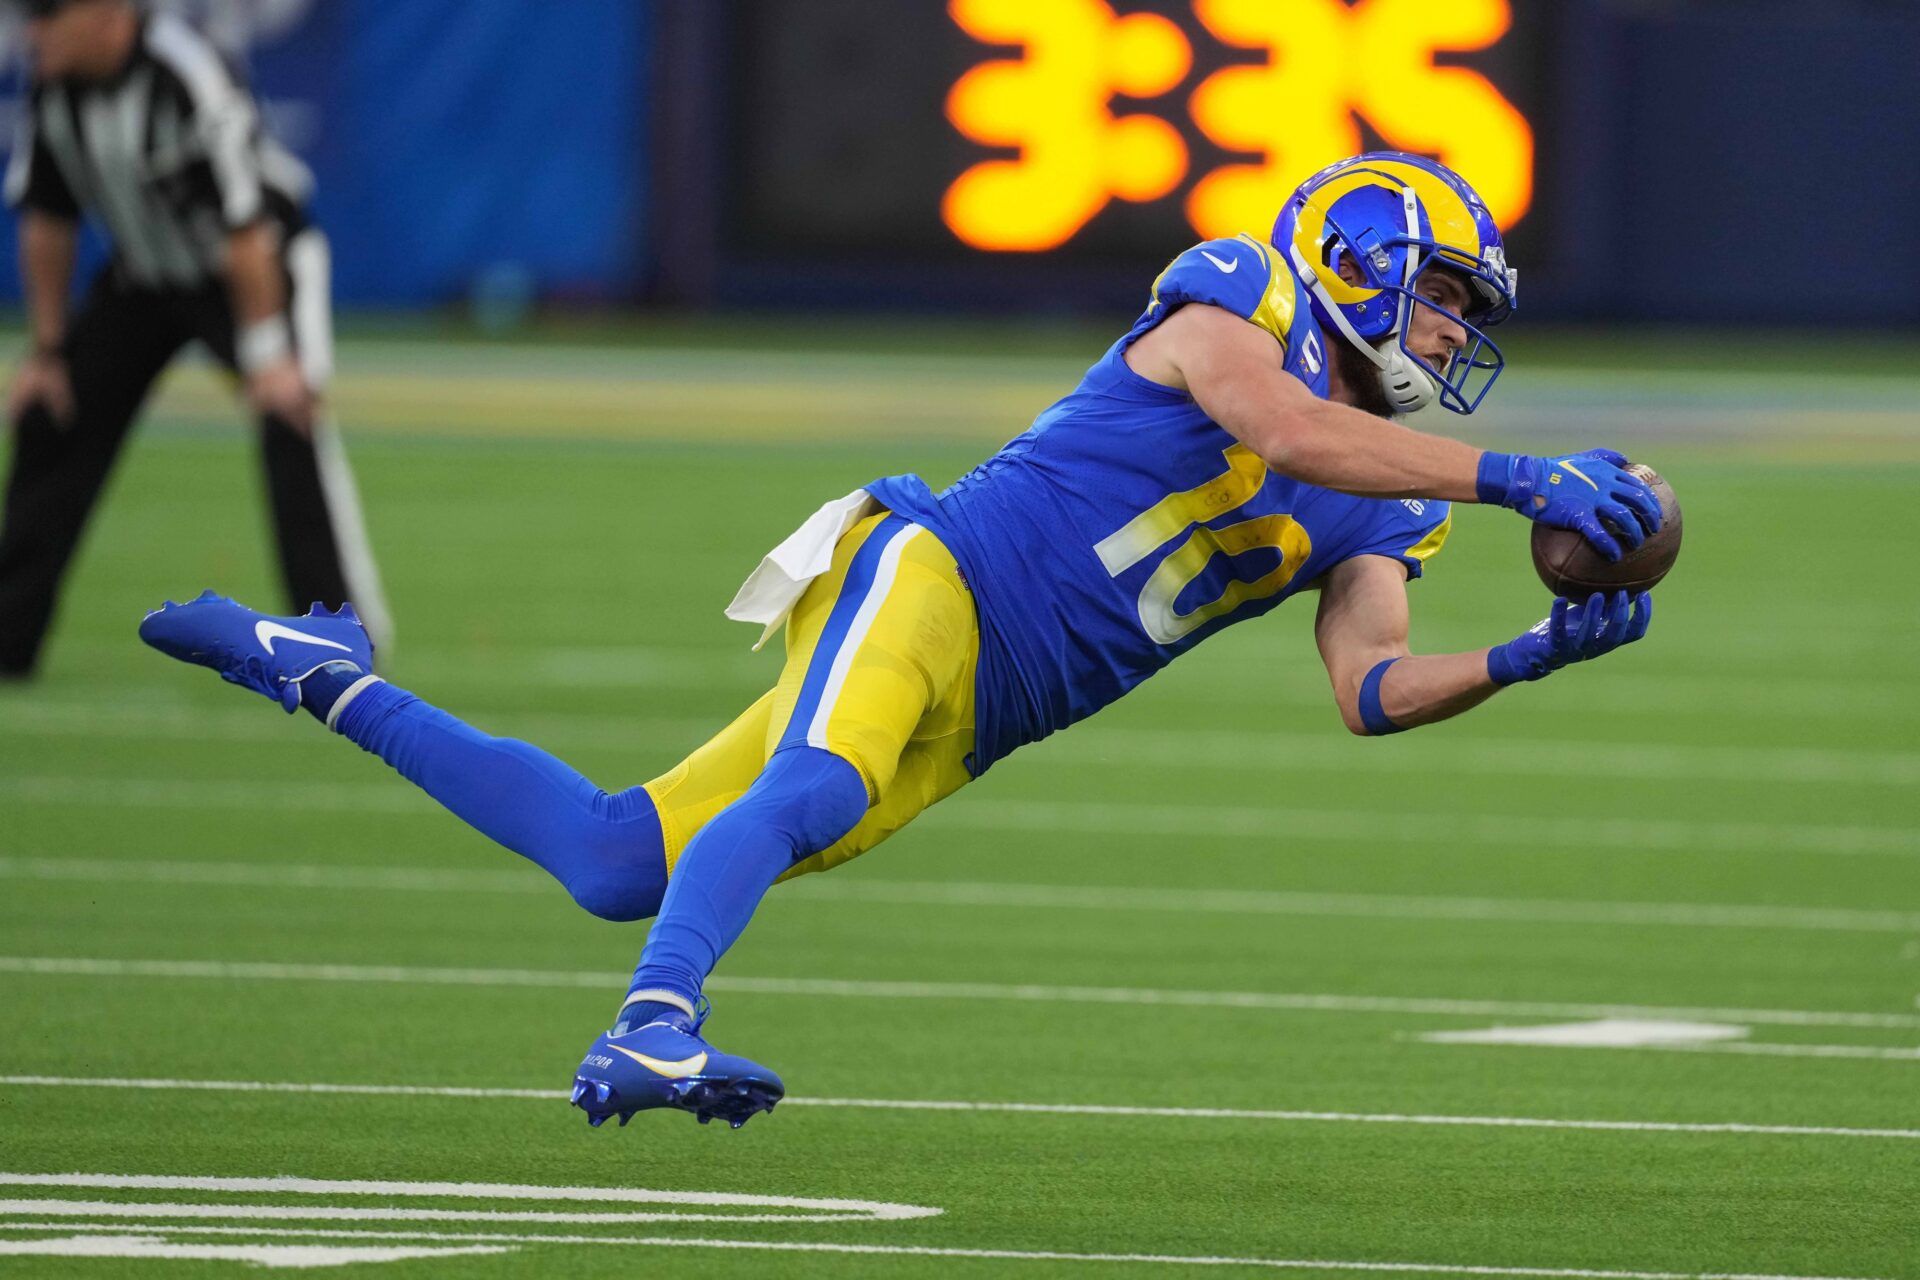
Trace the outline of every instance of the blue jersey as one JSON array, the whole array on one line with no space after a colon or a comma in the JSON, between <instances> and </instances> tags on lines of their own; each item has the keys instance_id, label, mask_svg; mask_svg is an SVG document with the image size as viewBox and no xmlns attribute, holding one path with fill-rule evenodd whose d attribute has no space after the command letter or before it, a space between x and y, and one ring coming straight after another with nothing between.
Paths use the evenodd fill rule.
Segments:
<instances>
[{"instance_id":1,"label":"blue jersey","mask_svg":"<svg viewBox=\"0 0 1920 1280\"><path fill-rule=\"evenodd\" d=\"M1445 539L1451 514L1446 501L1361 499L1278 475L1206 414L1189 394L1146 379L1125 364L1125 350L1182 305L1205 302L1231 311L1263 329L1284 348L1286 369L1324 399L1328 388L1326 345L1303 291L1277 251L1251 236L1203 242L1175 259L1156 281L1148 308L1067 396L1043 412L1028 431L937 496L918 476L889 476L866 487L882 504L930 529L948 546L973 590L982 630L976 705L977 745L969 767L976 775L1005 754L1100 710L1216 631L1269 611L1341 561L1360 555L1390 555L1414 577Z\"/></svg>"}]
</instances>

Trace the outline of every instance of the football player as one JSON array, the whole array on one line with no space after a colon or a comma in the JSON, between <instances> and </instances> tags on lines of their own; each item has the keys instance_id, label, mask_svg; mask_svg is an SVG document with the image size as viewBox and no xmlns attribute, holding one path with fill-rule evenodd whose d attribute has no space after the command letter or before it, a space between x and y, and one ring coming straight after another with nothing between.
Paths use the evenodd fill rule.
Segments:
<instances>
[{"instance_id":1,"label":"football player","mask_svg":"<svg viewBox=\"0 0 1920 1280\"><path fill-rule=\"evenodd\" d=\"M1640 639L1652 617L1650 596L1555 600L1549 620L1510 641L1467 653L1410 655L1406 587L1447 539L1453 501L1501 504L1542 525L1575 530L1611 559L1660 526L1660 504L1617 453L1601 449L1549 458L1489 452L1393 421L1432 402L1469 414L1491 389L1504 361L1484 331L1514 310L1516 277L1485 204L1460 176L1421 156L1373 152L1332 165L1302 184L1269 235L1206 241L1182 254L1157 278L1146 310L1071 392L992 458L937 495L916 476L889 476L823 508L761 563L729 608L730 616L786 629L786 664L776 686L687 759L646 785L608 794L536 747L486 736L375 675L371 645L351 611L269 618L212 594L150 614L140 628L146 642L313 716L385 761L475 828L547 869L588 912L614 921L657 917L612 1026L593 1043L575 1077L573 1100L593 1122L667 1106L739 1125L783 1096L777 1074L705 1040L703 983L776 879L832 867L870 849L1009 753L1098 711L1210 636L1317 587L1316 637L1344 723L1356 734L1383 735L1457 716L1499 691Z\"/></svg>"}]
</instances>

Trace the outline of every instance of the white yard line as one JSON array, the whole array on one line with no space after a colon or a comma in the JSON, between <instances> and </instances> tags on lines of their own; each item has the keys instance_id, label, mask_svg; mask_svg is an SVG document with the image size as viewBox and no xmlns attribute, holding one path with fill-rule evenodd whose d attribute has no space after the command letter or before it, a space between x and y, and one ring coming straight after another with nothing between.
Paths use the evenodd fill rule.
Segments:
<instances>
[{"instance_id":1,"label":"white yard line","mask_svg":"<svg viewBox=\"0 0 1920 1280\"><path fill-rule=\"evenodd\" d=\"M301 782L291 787L282 781L268 782L103 778L68 775L26 775L0 778L0 799L12 803L87 808L117 807L200 810L219 809L278 811L360 812L378 814L433 812L433 802L404 784Z\"/></svg>"},{"instance_id":2,"label":"white yard line","mask_svg":"<svg viewBox=\"0 0 1920 1280\"><path fill-rule=\"evenodd\" d=\"M1544 844L1541 818L1437 812L1242 807L1193 804L979 800L963 796L939 809L929 822L962 829L1026 833L1055 832L1107 837L1208 839L1328 840L1430 847L1439 842L1524 847L1551 858L1551 841ZM1636 852L1872 854L1920 857L1920 830L1901 827L1614 818L1581 820L1578 847Z\"/></svg>"},{"instance_id":3,"label":"white yard line","mask_svg":"<svg viewBox=\"0 0 1920 1280\"><path fill-rule=\"evenodd\" d=\"M1704 779L1733 782L1907 787L1920 784L1920 753L1895 749L1673 744L1617 744L1559 739L1490 739L1454 735L1441 753L1371 752L1365 764L1369 771L1657 779ZM1260 730L1129 729L1093 726L1057 737L1021 756L1026 767L1079 766L1272 770L1282 761L1288 770L1349 770L1354 764L1343 743L1325 733ZM217 711L182 707L79 703L27 704L8 709L7 732L24 736L289 743L325 741L304 723L292 729L260 707ZM697 744L719 727L717 721L566 713L475 716L486 731L563 742L567 747L634 748L655 753ZM683 684L684 671L662 679Z\"/></svg>"},{"instance_id":4,"label":"white yard line","mask_svg":"<svg viewBox=\"0 0 1920 1280\"><path fill-rule=\"evenodd\" d=\"M65 702L39 704L27 703L7 709L6 732L11 736L207 742L273 742L284 746L325 745L331 739L308 720L293 724L259 706L217 710L187 705L142 705L122 703ZM570 747L654 749L693 746L711 736L720 726L715 718L674 719L583 713L483 714L471 716L472 723L489 733L533 739L561 739Z\"/></svg>"},{"instance_id":5,"label":"white yard line","mask_svg":"<svg viewBox=\"0 0 1920 1280\"><path fill-rule=\"evenodd\" d=\"M252 1261L271 1266L314 1267L450 1253L509 1251L502 1245L444 1250L294 1249L279 1244L257 1249L210 1249L172 1244L174 1237L225 1234L284 1239L466 1240L467 1236L412 1224L503 1225L543 1234L513 1237L513 1242L551 1238L560 1229L686 1222L729 1225L899 1222L938 1216L939 1207L875 1201L628 1187L532 1185L509 1183L376 1181L277 1177L239 1177L82 1173L0 1173L0 1186L25 1189L197 1192L307 1199L300 1203L233 1203L167 1199L145 1202L76 1199L64 1195L0 1197L0 1233L38 1232L87 1233L33 1243L0 1241L0 1253L29 1256L196 1257ZM365 1224L406 1223L406 1232L308 1230L284 1224L305 1221ZM503 1207L485 1209L406 1205L407 1199L506 1202ZM316 1197L376 1200L372 1205L314 1203ZM183 1223L222 1222L248 1224L221 1228ZM526 1207L566 1202L565 1210Z\"/></svg>"},{"instance_id":6,"label":"white yard line","mask_svg":"<svg viewBox=\"0 0 1920 1280\"><path fill-rule=\"evenodd\" d=\"M1086 1117L1364 1124L1368 1125L1566 1130L1600 1132L1920 1140L1920 1129L1761 1124L1738 1122L1690 1122L1562 1119L1532 1117L1364 1113L1305 1110L1169 1107L1025 1102L803 1097L788 1096L779 1106L925 1112L1052 1115ZM436 1097L483 1100L565 1101L567 1092L546 1089L153 1078L72 1077L0 1075L0 1086L361 1096ZM34 1176L58 1185L132 1186L141 1184L103 1181L93 1184L61 1181L87 1175L0 1175L0 1185L26 1185ZM732 1198L679 1203L763 1203ZM811 1201L807 1204L838 1207L871 1203ZM623 1198L610 1193L600 1199Z\"/></svg>"},{"instance_id":7,"label":"white yard line","mask_svg":"<svg viewBox=\"0 0 1920 1280\"><path fill-rule=\"evenodd\" d=\"M321 889L357 892L491 893L538 896L559 892L553 881L528 864L511 864L495 869L450 869L420 867L328 865L69 857L15 857L0 855L0 879L58 882L187 885L252 888Z\"/></svg>"},{"instance_id":8,"label":"white yard line","mask_svg":"<svg viewBox=\"0 0 1920 1280\"><path fill-rule=\"evenodd\" d=\"M747 1193L653 1189L628 1186L557 1185L456 1181L341 1180L286 1176L264 1177L83 1173L0 1173L0 1186L54 1186L66 1188L130 1190L178 1190L311 1196L368 1196L588 1203L612 1203L784 1209L855 1216L867 1220L905 1220L938 1216L939 1208L857 1199L800 1197ZM549 1096L535 1090L510 1096Z\"/></svg>"},{"instance_id":9,"label":"white yard line","mask_svg":"<svg viewBox=\"0 0 1920 1280\"><path fill-rule=\"evenodd\" d=\"M801 879L782 893L805 899L949 907L1068 909L1242 915L1492 921L1535 924L1763 929L1857 933L1920 933L1920 912L1702 903L1652 903L1215 889L1037 885L1011 883L883 880L842 877ZM0 857L0 879L121 884L171 884L364 892L467 892L552 896L555 885L529 868L458 869L57 857Z\"/></svg>"},{"instance_id":10,"label":"white yard line","mask_svg":"<svg viewBox=\"0 0 1920 1280\"><path fill-rule=\"evenodd\" d=\"M709 991L809 997L1001 1001L1453 1017L1587 1018L1636 1017L1803 1027L1840 1027L1889 1030L1920 1029L1920 1014L1502 1000L958 982L877 981L716 975L707 981ZM90 977L319 982L590 989L618 995L623 979L619 974L582 971L101 958L0 956L0 973Z\"/></svg>"},{"instance_id":11,"label":"white yard line","mask_svg":"<svg viewBox=\"0 0 1920 1280\"><path fill-rule=\"evenodd\" d=\"M1437 751L1368 752L1363 766L1370 772L1466 773L1511 776L1611 777L1645 779L1688 779L1777 784L1815 783L1906 787L1920 784L1920 754L1913 751L1717 745L1612 743L1558 739L1493 739L1449 735ZM1343 770L1357 767L1356 744L1322 733L1263 730L1122 729L1102 727L1060 736L1032 749L1035 759L1111 766L1150 765L1156 768L1238 769L1266 772L1314 765Z\"/></svg>"},{"instance_id":12,"label":"white yard line","mask_svg":"<svg viewBox=\"0 0 1920 1280\"><path fill-rule=\"evenodd\" d=\"M937 828L1029 834L1061 832L1110 838L1323 840L1430 847L1439 841L1542 849L1539 818L1433 812L1238 807L1201 804L1074 803L962 797L924 821ZM363 782L302 782L295 787L267 781L184 779L103 779L71 775L30 775L0 779L0 802L57 806L293 812L298 811L430 814L434 806L424 795L390 778ZM1920 830L1910 827L1643 819L1596 819L1582 822L1579 840L1568 847L1635 852L1760 853L1920 856Z\"/></svg>"},{"instance_id":13,"label":"white yard line","mask_svg":"<svg viewBox=\"0 0 1920 1280\"><path fill-rule=\"evenodd\" d=\"M1016 1261L1127 1263L1161 1266L1222 1266L1299 1271L1327 1270L1372 1273L1527 1278L1542 1280L1853 1280L1845 1277L1812 1277L1743 1272L1679 1272L1582 1268L1547 1268L1438 1263L1079 1252L817 1242L787 1242L678 1237L547 1236L534 1234L351 1231L318 1229L274 1229L272 1238L372 1239L418 1241L450 1241L710 1249ZM8 1223L1 1230L65 1232L91 1230L117 1233L147 1231L181 1234L257 1236L262 1232L243 1228L126 1224L90 1227L69 1223Z\"/></svg>"},{"instance_id":14,"label":"white yard line","mask_svg":"<svg viewBox=\"0 0 1920 1280\"><path fill-rule=\"evenodd\" d=\"M284 1221L306 1220L548 1224L557 1225L632 1224L677 1221L760 1223L904 1221L940 1215L940 1208L889 1202L635 1188L458 1182L419 1182L156 1175L0 1173L0 1186L270 1194L282 1196L372 1196L384 1198L443 1198L543 1202L601 1203L753 1209L761 1212L717 1213L658 1208L643 1210L485 1210L395 1206L267 1205L188 1202L134 1203L100 1201L0 1198L0 1220L22 1214L99 1219L134 1217Z\"/></svg>"},{"instance_id":15,"label":"white yard line","mask_svg":"<svg viewBox=\"0 0 1920 1280\"><path fill-rule=\"evenodd\" d=\"M1147 911L1382 919L1474 920L1540 924L1580 924L1800 930L1875 933L1920 933L1920 912L1699 903L1651 903L1219 889L1175 889L994 883L815 878L797 881L789 892L822 899L920 905Z\"/></svg>"},{"instance_id":16,"label":"white yard line","mask_svg":"<svg viewBox=\"0 0 1920 1280\"><path fill-rule=\"evenodd\" d=\"M86 1224L0 1223L0 1231L55 1231L67 1234L60 1239L18 1240L0 1238L0 1256L231 1261L277 1269L310 1269L459 1256L503 1254L516 1251L504 1245L471 1245L460 1247L368 1247L264 1244L202 1245L173 1243L151 1233L171 1235L183 1229L170 1226L143 1229L126 1225L103 1227ZM74 1232L104 1232L97 1236L78 1235ZM224 1234L262 1234L258 1232L220 1232Z\"/></svg>"},{"instance_id":17,"label":"white yard line","mask_svg":"<svg viewBox=\"0 0 1920 1280\"><path fill-rule=\"evenodd\" d=\"M794 1214L762 1213L733 1214L667 1211L593 1212L498 1211L320 1206L240 1205L196 1203L146 1203L0 1198L0 1228L9 1215L36 1214L47 1217L190 1219L219 1219L271 1221L331 1221L505 1223L578 1226L603 1224L626 1225L673 1222L766 1223L872 1221L872 1215L863 1213Z\"/></svg>"},{"instance_id":18,"label":"white yard line","mask_svg":"<svg viewBox=\"0 0 1920 1280\"><path fill-rule=\"evenodd\" d=\"M1323 1123L1581 1130L1585 1131L1747 1135L1752 1136L1820 1136L1920 1140L1920 1129L1771 1125L1730 1122L1686 1122L1567 1120L1527 1117L1505 1117L1207 1108L1136 1107L1087 1104L1049 1104L863 1099L799 1098L786 1100L801 1105L886 1110L1031 1113L1069 1115L1156 1118L1260 1120Z\"/></svg>"},{"instance_id":19,"label":"white yard line","mask_svg":"<svg viewBox=\"0 0 1920 1280\"><path fill-rule=\"evenodd\" d=\"M1725 1054L1754 1056L1920 1062L1920 1048L1849 1045L1829 1045L1735 1041L1657 1044L1606 1044L1594 1043L1571 1045L1541 1044L1505 1041L1494 1047L1538 1049L1622 1050L1703 1054ZM1421 1036L1402 1036L1433 1044L1471 1044L1475 1043L1449 1040L1431 1040Z\"/></svg>"}]
</instances>

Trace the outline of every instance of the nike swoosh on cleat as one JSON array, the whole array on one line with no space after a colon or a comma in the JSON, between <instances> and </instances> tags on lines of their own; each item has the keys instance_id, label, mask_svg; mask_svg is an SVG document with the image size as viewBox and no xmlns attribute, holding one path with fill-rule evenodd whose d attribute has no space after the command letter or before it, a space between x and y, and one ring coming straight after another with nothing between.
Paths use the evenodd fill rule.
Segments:
<instances>
[{"instance_id":1,"label":"nike swoosh on cleat","mask_svg":"<svg viewBox=\"0 0 1920 1280\"><path fill-rule=\"evenodd\" d=\"M1569 462L1561 461L1557 465L1589 485L1597 491L1599 487L1596 483Z\"/></svg>"},{"instance_id":2,"label":"nike swoosh on cleat","mask_svg":"<svg viewBox=\"0 0 1920 1280\"><path fill-rule=\"evenodd\" d=\"M679 1061L665 1061L616 1045L608 1044L607 1048L624 1055L659 1075L670 1078L690 1076L699 1072L707 1064L708 1054L704 1051Z\"/></svg>"},{"instance_id":3,"label":"nike swoosh on cleat","mask_svg":"<svg viewBox=\"0 0 1920 1280\"><path fill-rule=\"evenodd\" d=\"M274 653L273 643L276 638L291 639L305 643L334 648L351 653L350 646L292 629L270 620L261 620L255 627L256 638L270 656Z\"/></svg>"},{"instance_id":4,"label":"nike swoosh on cleat","mask_svg":"<svg viewBox=\"0 0 1920 1280\"><path fill-rule=\"evenodd\" d=\"M1203 257L1205 257L1223 273L1230 274L1237 270L1239 263L1238 259L1223 260L1206 250L1201 250Z\"/></svg>"}]
</instances>

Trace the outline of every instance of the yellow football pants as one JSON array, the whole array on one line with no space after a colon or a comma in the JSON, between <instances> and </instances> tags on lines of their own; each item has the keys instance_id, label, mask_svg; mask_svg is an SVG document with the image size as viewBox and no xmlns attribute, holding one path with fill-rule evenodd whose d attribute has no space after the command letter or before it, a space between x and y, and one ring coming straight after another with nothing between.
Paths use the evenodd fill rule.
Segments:
<instances>
[{"instance_id":1,"label":"yellow football pants","mask_svg":"<svg viewBox=\"0 0 1920 1280\"><path fill-rule=\"evenodd\" d=\"M970 779L964 761L974 747L974 700L979 631L974 602L951 554L931 532L886 512L861 521L838 541L830 570L811 582L786 622L786 662L777 686L672 770L645 785L659 813L669 875L689 840L715 815L745 792L775 750L803 744L825 749L853 764L867 785L870 809L853 830L829 848L797 864L785 877L832 868L872 848Z\"/></svg>"}]
</instances>

